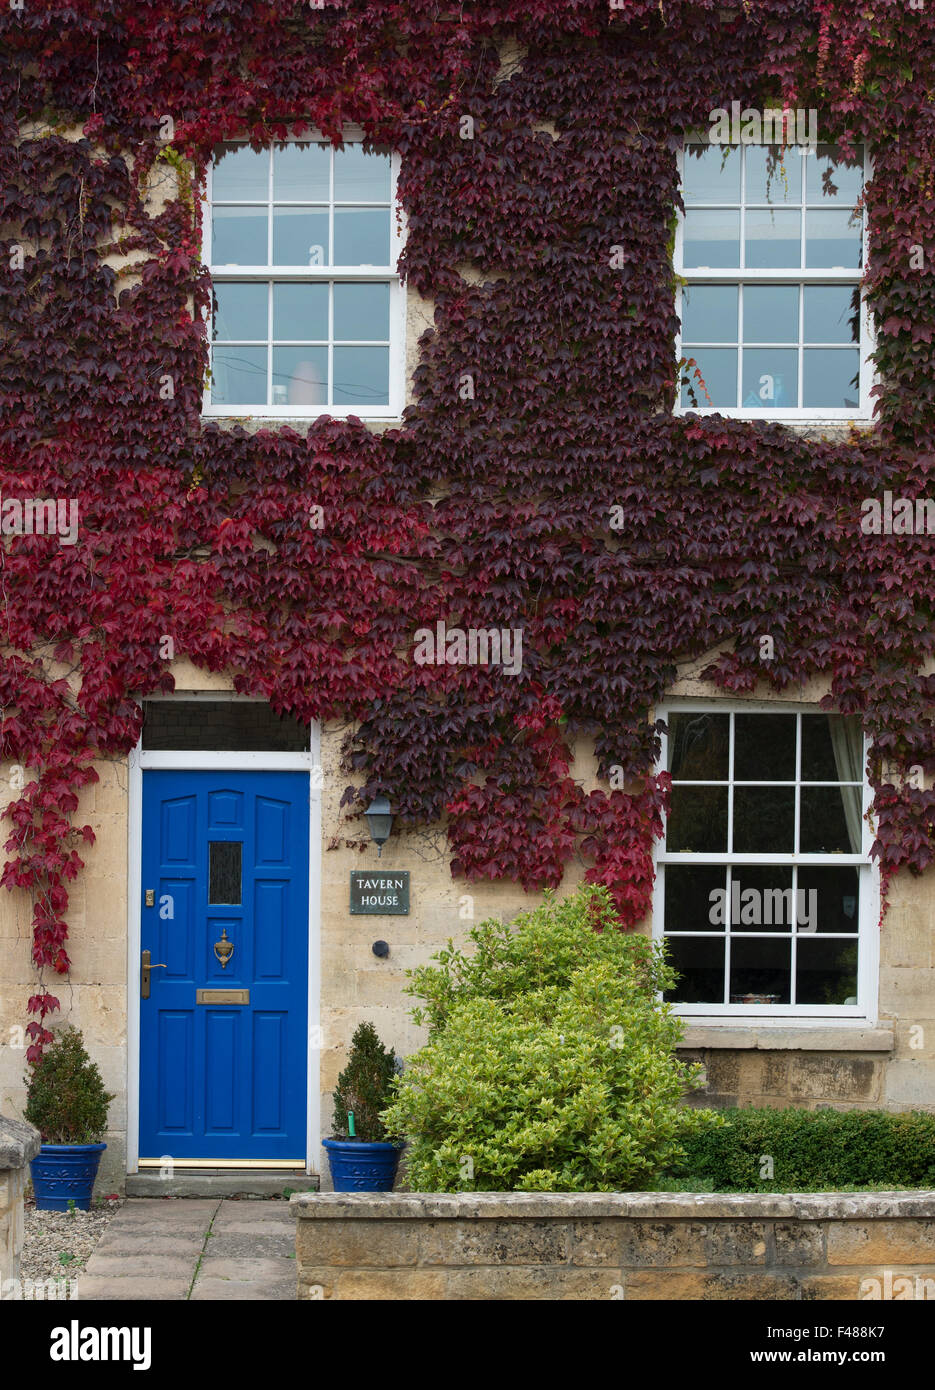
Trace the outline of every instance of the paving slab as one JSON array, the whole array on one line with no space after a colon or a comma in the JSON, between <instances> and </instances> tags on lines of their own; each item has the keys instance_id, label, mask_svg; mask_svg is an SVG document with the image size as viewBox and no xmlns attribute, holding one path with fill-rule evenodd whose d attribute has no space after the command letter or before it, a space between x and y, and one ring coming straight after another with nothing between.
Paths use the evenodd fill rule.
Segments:
<instances>
[{"instance_id":1,"label":"paving slab","mask_svg":"<svg viewBox=\"0 0 935 1390\"><path fill-rule=\"evenodd\" d=\"M77 1296L79 1301L106 1300L158 1301L183 1301L187 1299L191 1280L124 1276L118 1277L103 1277L86 1273L79 1278Z\"/></svg>"},{"instance_id":2,"label":"paving slab","mask_svg":"<svg viewBox=\"0 0 935 1390\"><path fill-rule=\"evenodd\" d=\"M78 1300L204 1301L294 1300L296 1296L295 1216L286 1202L183 1198L164 1200L136 1198L129 1200L112 1221L78 1280Z\"/></svg>"},{"instance_id":3,"label":"paving slab","mask_svg":"<svg viewBox=\"0 0 935 1390\"><path fill-rule=\"evenodd\" d=\"M206 1257L200 1267L191 1296L192 1301L235 1300L281 1301L294 1300L296 1296L296 1269L294 1260L279 1258L243 1258L233 1259Z\"/></svg>"}]
</instances>

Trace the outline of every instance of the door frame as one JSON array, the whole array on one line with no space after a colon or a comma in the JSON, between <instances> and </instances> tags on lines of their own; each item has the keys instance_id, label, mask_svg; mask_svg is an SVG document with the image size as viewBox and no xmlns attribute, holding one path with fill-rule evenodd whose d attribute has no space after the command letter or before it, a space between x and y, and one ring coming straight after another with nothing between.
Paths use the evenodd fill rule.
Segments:
<instances>
[{"instance_id":1,"label":"door frame","mask_svg":"<svg viewBox=\"0 0 935 1390\"><path fill-rule=\"evenodd\" d=\"M139 982L141 943L143 775L146 770L167 769L198 771L293 771L307 773L309 782L308 980L306 1174L316 1173L321 1139L320 1091L321 865L321 798L320 725L312 723L308 752L143 751L142 736L128 757L127 996L127 1175L139 1172L140 1068L140 1005ZM267 703L265 701L224 691L178 691L171 695L141 697L148 700Z\"/></svg>"}]
</instances>

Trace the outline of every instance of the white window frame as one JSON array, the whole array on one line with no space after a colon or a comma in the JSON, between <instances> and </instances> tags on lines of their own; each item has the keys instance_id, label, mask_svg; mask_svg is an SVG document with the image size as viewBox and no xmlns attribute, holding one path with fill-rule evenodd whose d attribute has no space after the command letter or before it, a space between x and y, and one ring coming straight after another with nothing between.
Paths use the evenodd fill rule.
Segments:
<instances>
[{"instance_id":1,"label":"white window frame","mask_svg":"<svg viewBox=\"0 0 935 1390\"><path fill-rule=\"evenodd\" d=\"M869 856L874 837L866 818L874 797L864 770L862 808L862 842L860 854L771 854L712 852L669 852L666 848L666 820L662 837L654 846L653 859L655 875L652 914L652 937L664 941L665 865L765 865L832 867L853 865L861 869L857 941L858 947L857 1004L851 1005L784 1004L758 1005L671 1002L672 1011L697 1023L806 1025L820 1019L824 1024L838 1021L844 1025L875 1023L878 1006L880 887L878 863ZM714 713L731 715L729 785L733 778L733 716L737 714L826 714L815 704L773 701L733 701L673 698L657 708L654 716L667 722L674 713ZM662 734L658 772L668 770L668 735ZM798 826L801 782L795 781L796 822ZM864 735L863 748L865 770L870 741ZM793 939L792 969L794 973L796 944ZM729 983L729 953L724 960ZM763 937L779 935L763 931ZM744 932L745 939L757 935Z\"/></svg>"},{"instance_id":2,"label":"white window frame","mask_svg":"<svg viewBox=\"0 0 935 1390\"><path fill-rule=\"evenodd\" d=\"M866 273L870 248L868 222L865 205L862 214L863 255L861 268L806 269L744 268L683 268L683 249L685 212L678 209L674 253L674 266L677 279L675 310L679 320L676 342L676 363L683 357L681 324L683 279L690 285L739 284L741 297L744 283L782 285L835 284L860 285ZM860 361L859 407L853 408L780 407L770 406L759 408L681 404L682 376L680 371L676 386L675 414L720 415L731 418L782 421L871 421L873 414L872 389L878 380L873 359L875 348L874 324L865 293L861 288L859 357ZM685 146L711 143L700 135L686 138L677 154L679 189L684 189ZM864 145L863 171L865 191L872 176L872 161L869 149ZM738 400L742 399L742 352L738 351ZM803 359L800 318L799 365L799 399L801 395ZM743 219L745 187L741 184L741 256L743 247ZM804 218L800 235L805 238ZM696 383L696 397L702 395ZM800 315L804 297L800 295Z\"/></svg>"},{"instance_id":3,"label":"white window frame","mask_svg":"<svg viewBox=\"0 0 935 1390\"><path fill-rule=\"evenodd\" d=\"M387 267L330 265L289 267L269 266L212 265L209 258L212 244L213 158L209 165L202 209L203 242L201 258L213 281L255 281L265 283L367 281L390 284L389 332L389 401L386 405L257 404L243 403L223 404L211 402L209 380L204 385L202 415L211 418L310 420L326 417L341 419L351 418L400 421L405 402L406 291L398 271L398 263L405 241L404 216L396 198L401 157L395 151L391 152L390 223L390 259ZM279 143L332 143L313 130ZM344 145L363 143L363 131L349 126L344 133ZM214 357L210 308L205 313L209 342L209 366ZM270 206L273 197L270 185L268 200L255 206ZM249 143L244 139L223 142L227 144ZM332 218L335 204L332 199L328 207Z\"/></svg>"}]
</instances>

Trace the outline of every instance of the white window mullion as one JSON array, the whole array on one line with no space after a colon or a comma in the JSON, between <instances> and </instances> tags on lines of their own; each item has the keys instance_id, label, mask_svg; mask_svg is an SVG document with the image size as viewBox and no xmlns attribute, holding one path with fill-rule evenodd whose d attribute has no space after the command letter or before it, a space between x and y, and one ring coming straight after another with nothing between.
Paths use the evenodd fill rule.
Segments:
<instances>
[{"instance_id":1,"label":"white window mullion","mask_svg":"<svg viewBox=\"0 0 935 1390\"><path fill-rule=\"evenodd\" d=\"M727 853L733 855L734 846L733 841L734 782L734 714L732 710L729 715L729 736L728 753L729 757L728 770L728 808L727 831Z\"/></svg>"},{"instance_id":2,"label":"white window mullion","mask_svg":"<svg viewBox=\"0 0 935 1390\"><path fill-rule=\"evenodd\" d=\"M274 283L271 278L268 284L268 315L267 338L267 406L272 405L274 396L272 379L273 373L273 345L274 327L273 323L274 303Z\"/></svg>"}]
</instances>

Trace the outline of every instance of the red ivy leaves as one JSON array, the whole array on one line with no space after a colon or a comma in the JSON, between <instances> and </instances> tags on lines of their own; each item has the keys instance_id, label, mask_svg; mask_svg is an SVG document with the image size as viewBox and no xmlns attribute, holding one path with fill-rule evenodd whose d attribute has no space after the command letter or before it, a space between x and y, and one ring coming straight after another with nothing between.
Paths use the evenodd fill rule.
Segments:
<instances>
[{"instance_id":1,"label":"red ivy leaves","mask_svg":"<svg viewBox=\"0 0 935 1390\"><path fill-rule=\"evenodd\" d=\"M36 966L67 970L67 888L94 833L71 825L93 758L123 756L140 731L139 696L170 688L163 645L304 719L357 720L345 751L364 798L388 790L404 826L447 819L455 874L555 885L576 852L612 888L628 926L647 913L666 780L652 776L657 737L648 715L686 660L722 650L707 675L726 692L787 686L830 672L835 707L861 715L872 736L883 873L928 865L935 845L931 795L882 786L881 759L934 769L933 686L932 538L864 537L858 524L863 497L931 493L935 444L935 117L924 60L935 40L935 6L857 9L838 0L724 6L724 0L495 0L447 10L434 0L369 0L317 10L300 0L59 0L0 13L0 79L21 108L0 114L4 243L23 246L24 266L0 257L0 496L75 498L81 519L78 544L61 547L43 536L2 537L5 664L0 673L0 754L27 774L10 807L3 885L32 893ZM793 105L818 107L823 138L873 145L876 171L866 199L874 252L864 280L877 317L878 419L872 435L834 441L808 439L768 424L673 416L675 328L669 244L679 133L732 101L775 106L777 90ZM403 426L380 434L352 421L252 432L201 421L208 283L199 265L201 180L211 148L223 138L282 139L298 124L337 139L351 121L403 153L400 194L410 229L401 269L435 307ZM413 664L414 631L436 623L523 631L523 673ZM637 791L581 792L570 750L593 741L605 777L615 767ZM55 112L86 139L28 134L29 118ZM511 33L526 51L497 85L498 40ZM29 1001L42 1048L45 993ZM193 160L193 180L175 184L179 152ZM121 278L107 259L133 254L136 270ZM775 638L775 661L760 661L759 636ZM149 179L166 197L154 208L142 196ZM460 139L461 115L474 117L475 139ZM176 126L171 146L158 133L166 114Z\"/></svg>"}]
</instances>

